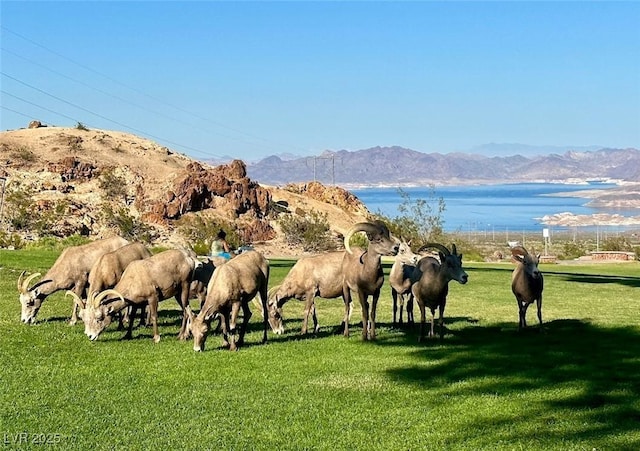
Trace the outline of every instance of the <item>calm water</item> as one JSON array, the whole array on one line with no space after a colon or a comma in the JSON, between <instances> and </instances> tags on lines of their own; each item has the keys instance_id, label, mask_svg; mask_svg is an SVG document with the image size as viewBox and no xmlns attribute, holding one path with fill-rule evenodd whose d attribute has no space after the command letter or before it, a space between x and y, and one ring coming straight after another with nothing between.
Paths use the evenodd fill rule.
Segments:
<instances>
[{"instance_id":1,"label":"calm water","mask_svg":"<svg viewBox=\"0 0 640 451\"><path fill-rule=\"evenodd\" d=\"M612 184L573 185L538 183L487 185L477 186L449 186L435 187L435 198L444 198L446 209L443 215L445 231L503 231L507 230L520 231L537 231L545 227L536 219L548 214L567 212L576 214L615 213L631 216L638 215L638 211L626 211L590 208L583 205L590 199L569 197L549 197L544 195L562 192L570 192L588 189L611 188ZM359 197L371 212L381 212L387 216L394 217L399 215L398 206L403 202L397 188L366 188L349 190ZM421 187L403 188L412 200L423 199L428 200L432 198L430 188Z\"/></svg>"}]
</instances>

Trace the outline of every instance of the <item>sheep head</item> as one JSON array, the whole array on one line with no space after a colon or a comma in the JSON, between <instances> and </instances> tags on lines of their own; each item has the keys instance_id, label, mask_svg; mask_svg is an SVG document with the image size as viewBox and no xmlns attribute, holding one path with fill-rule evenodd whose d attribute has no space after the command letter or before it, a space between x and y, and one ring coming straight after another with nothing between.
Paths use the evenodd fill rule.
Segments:
<instances>
[{"instance_id":1,"label":"sheep head","mask_svg":"<svg viewBox=\"0 0 640 451\"><path fill-rule=\"evenodd\" d=\"M462 269L462 254L457 254L457 249L455 244L452 244L452 248L451 251L443 245L436 243L427 243L418 250L418 253L431 248L437 249L439 253L441 267L441 271L445 271L448 278L457 281L461 284L466 284L468 280L468 274Z\"/></svg>"},{"instance_id":2,"label":"sheep head","mask_svg":"<svg viewBox=\"0 0 640 451\"><path fill-rule=\"evenodd\" d=\"M352 235L360 231L365 232L370 243L369 245L371 250L381 255L388 255L393 256L397 255L399 247L398 240L392 237L386 225L380 221L372 222L363 222L353 225L345 235L344 238L344 245L347 252L353 254L349 242Z\"/></svg>"},{"instance_id":3,"label":"sheep head","mask_svg":"<svg viewBox=\"0 0 640 451\"><path fill-rule=\"evenodd\" d=\"M19 299L21 306L21 321L27 324L34 324L36 316L46 295L41 292L39 288L42 285L52 281L50 280L44 280L40 281L29 288L31 281L41 276L41 274L37 273L32 274L25 278L26 271L23 271L18 278L17 286L19 293Z\"/></svg>"},{"instance_id":4,"label":"sheep head","mask_svg":"<svg viewBox=\"0 0 640 451\"><path fill-rule=\"evenodd\" d=\"M117 298L124 304L126 302L123 296L117 291L113 289L109 289L98 293L93 292L89 293L85 307L81 312L81 316L85 325L85 333L91 341L95 341L98 337L111 322L114 314L121 309L116 309L111 301ZM106 298L109 296L114 296L111 298Z\"/></svg>"},{"instance_id":5,"label":"sheep head","mask_svg":"<svg viewBox=\"0 0 640 451\"><path fill-rule=\"evenodd\" d=\"M186 313L188 317L187 326L187 331L190 332L193 337L194 343L193 347L194 351L199 352L204 350L209 328L209 324L210 320L206 320L203 315L195 315L191 308L187 306Z\"/></svg>"},{"instance_id":6,"label":"sheep head","mask_svg":"<svg viewBox=\"0 0 640 451\"><path fill-rule=\"evenodd\" d=\"M282 307L278 305L279 298L278 293L281 285L277 285L268 290L267 298L268 320L270 327L275 334L280 335L284 333L284 329L282 313ZM261 303L254 298L254 304L257 306L261 316L263 315Z\"/></svg>"},{"instance_id":7,"label":"sheep head","mask_svg":"<svg viewBox=\"0 0 640 451\"><path fill-rule=\"evenodd\" d=\"M415 266L420 258L420 255L413 253L413 252L410 246L410 241L408 242L403 239L401 239L398 249L398 252L396 256L396 261L401 263L410 265Z\"/></svg>"},{"instance_id":8,"label":"sheep head","mask_svg":"<svg viewBox=\"0 0 640 451\"><path fill-rule=\"evenodd\" d=\"M530 277L534 279L538 279L541 277L541 273L538 267L540 256L540 254L531 254L522 246L514 246L511 250L512 256L515 261L523 267L526 274Z\"/></svg>"}]
</instances>

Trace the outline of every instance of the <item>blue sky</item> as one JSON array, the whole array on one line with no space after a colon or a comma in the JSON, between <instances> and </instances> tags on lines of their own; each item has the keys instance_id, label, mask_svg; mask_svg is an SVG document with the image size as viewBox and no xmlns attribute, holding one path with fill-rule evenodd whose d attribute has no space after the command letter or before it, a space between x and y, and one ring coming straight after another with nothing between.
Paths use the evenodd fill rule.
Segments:
<instances>
[{"instance_id":1,"label":"blue sky","mask_svg":"<svg viewBox=\"0 0 640 451\"><path fill-rule=\"evenodd\" d=\"M197 158L229 156L250 160L281 153L312 155L323 151L397 145L424 152L468 151L485 143L521 143L530 145L640 147L640 2L86 2L17 2L1 1L1 130L24 127L34 118L51 125L74 126L79 121L91 128L125 131L143 136Z\"/></svg>"}]
</instances>

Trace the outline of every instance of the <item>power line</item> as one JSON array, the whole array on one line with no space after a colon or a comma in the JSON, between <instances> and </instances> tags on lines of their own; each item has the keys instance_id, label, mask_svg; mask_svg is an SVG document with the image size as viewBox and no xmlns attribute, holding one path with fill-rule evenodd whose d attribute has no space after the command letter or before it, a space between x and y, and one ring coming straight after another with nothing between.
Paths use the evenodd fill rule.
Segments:
<instances>
[{"instance_id":1,"label":"power line","mask_svg":"<svg viewBox=\"0 0 640 451\"><path fill-rule=\"evenodd\" d=\"M2 25L0 26L3 30L16 36L57 56L86 70L101 76L119 85L164 105L199 119L208 124L212 124L217 126L253 139L256 139L272 146L277 146L277 149L288 148L294 149L298 151L303 151L303 149L297 147L273 143L266 139L243 131L219 122L206 118L160 99L150 95L134 87L128 85L106 74L100 72L92 68L70 58L45 46ZM244 141L236 138L235 140L242 142ZM232 136L228 138L234 139ZM256 143L248 143L254 145Z\"/></svg>"},{"instance_id":2,"label":"power line","mask_svg":"<svg viewBox=\"0 0 640 451\"><path fill-rule=\"evenodd\" d=\"M0 71L0 74L10 79L59 101L98 117L130 130L152 138L158 140L180 147L210 156L212 154L195 148L171 141L161 137L154 135L112 119L83 107L63 99L34 86L20 80L4 72Z\"/></svg>"},{"instance_id":3,"label":"power line","mask_svg":"<svg viewBox=\"0 0 640 451\"><path fill-rule=\"evenodd\" d=\"M76 119L59 112L50 109L32 102L7 92L4 90L0 90L4 94L14 98L23 102L37 107L55 114L66 118L76 122L81 122ZM11 111L13 111L26 117L33 118L22 113L17 112L8 108L3 105L2 108Z\"/></svg>"}]
</instances>

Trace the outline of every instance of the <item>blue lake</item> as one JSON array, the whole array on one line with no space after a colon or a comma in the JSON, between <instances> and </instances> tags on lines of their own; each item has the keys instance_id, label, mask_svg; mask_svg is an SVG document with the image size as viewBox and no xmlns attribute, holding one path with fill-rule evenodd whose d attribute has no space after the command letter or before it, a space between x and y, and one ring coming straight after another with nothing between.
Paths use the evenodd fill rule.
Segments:
<instances>
[{"instance_id":1,"label":"blue lake","mask_svg":"<svg viewBox=\"0 0 640 451\"><path fill-rule=\"evenodd\" d=\"M638 215L638 211L625 211L602 208L593 208L584 206L590 199L574 197L552 197L546 195L558 193L610 188L616 185L600 183L581 185L542 183L513 184L460 186L436 186L433 193L430 187L419 187L401 188L414 201L418 199L431 200L443 197L446 209L443 214L445 231L540 231L544 226L536 219L551 214L566 212L577 214L616 213L628 216ZM403 200L398 188L364 188L350 190L374 213L380 212L389 217L395 217L401 214L397 209ZM437 202L433 202L433 208L437 210Z\"/></svg>"}]
</instances>

